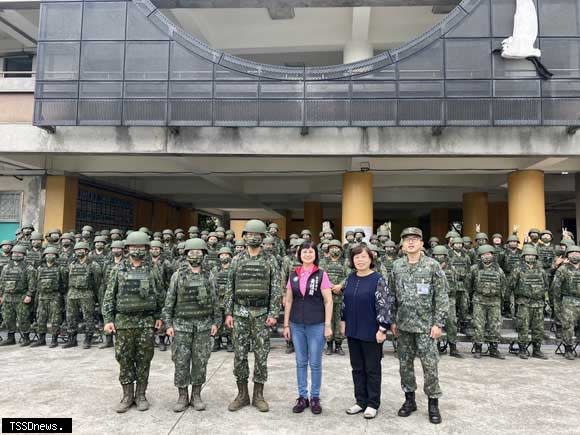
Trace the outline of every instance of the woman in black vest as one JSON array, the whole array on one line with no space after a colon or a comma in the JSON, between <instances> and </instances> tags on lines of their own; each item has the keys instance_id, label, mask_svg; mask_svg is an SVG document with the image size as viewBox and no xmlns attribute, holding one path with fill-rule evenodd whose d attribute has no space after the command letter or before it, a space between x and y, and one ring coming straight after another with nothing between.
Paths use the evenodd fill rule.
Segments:
<instances>
[{"instance_id":1,"label":"woman in black vest","mask_svg":"<svg viewBox=\"0 0 580 435\"><path fill-rule=\"evenodd\" d=\"M356 404L346 410L349 415L357 414L364 411L364 417L368 419L374 418L380 405L381 387L381 372L382 346L391 323L391 308L394 300L386 281L379 273L374 271L374 258L368 246L360 243L350 250L350 259L351 267L356 270L348 276L345 284L341 326L342 332L347 338L355 392Z\"/></svg>"},{"instance_id":2,"label":"woman in black vest","mask_svg":"<svg viewBox=\"0 0 580 435\"><path fill-rule=\"evenodd\" d=\"M322 410L320 403L320 389L322 373L322 356L326 338L332 335L331 324L333 303L331 292L332 285L326 273L318 268L318 251L316 245L310 241L306 241L299 248L297 255L302 265L292 270L287 285L284 321L284 337L288 340L292 339L295 350L297 369L297 379L299 396L293 409L293 413L302 413L309 405L313 414L320 414ZM311 400L308 399L307 367L310 365L311 379Z\"/></svg>"}]
</instances>

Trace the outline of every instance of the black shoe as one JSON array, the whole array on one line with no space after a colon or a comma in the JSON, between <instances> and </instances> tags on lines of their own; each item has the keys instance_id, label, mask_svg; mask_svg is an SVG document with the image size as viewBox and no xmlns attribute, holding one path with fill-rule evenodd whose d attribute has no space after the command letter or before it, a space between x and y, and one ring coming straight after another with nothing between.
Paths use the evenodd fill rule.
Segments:
<instances>
[{"instance_id":1,"label":"black shoe","mask_svg":"<svg viewBox=\"0 0 580 435\"><path fill-rule=\"evenodd\" d=\"M39 339L35 342L31 344L31 347L37 347L46 345L46 333L40 333L39 335Z\"/></svg>"},{"instance_id":2,"label":"black shoe","mask_svg":"<svg viewBox=\"0 0 580 435\"><path fill-rule=\"evenodd\" d=\"M10 333L10 331L6 340L0 343L0 346L16 345L15 334L14 332Z\"/></svg>"},{"instance_id":3,"label":"black shoe","mask_svg":"<svg viewBox=\"0 0 580 435\"><path fill-rule=\"evenodd\" d=\"M332 355L333 353L333 342L331 341L327 343L327 349L325 351L325 355Z\"/></svg>"},{"instance_id":4,"label":"black shoe","mask_svg":"<svg viewBox=\"0 0 580 435\"><path fill-rule=\"evenodd\" d=\"M440 424L442 420L441 417L438 406L438 399L436 398L429 398L428 401L428 407L429 421L434 424Z\"/></svg>"},{"instance_id":5,"label":"black shoe","mask_svg":"<svg viewBox=\"0 0 580 435\"><path fill-rule=\"evenodd\" d=\"M162 351L166 351L167 349L167 339L165 335L161 335L163 336L159 336L159 350Z\"/></svg>"},{"instance_id":6,"label":"black shoe","mask_svg":"<svg viewBox=\"0 0 580 435\"><path fill-rule=\"evenodd\" d=\"M334 352L339 355L344 356L345 354L344 350L343 350L341 345L342 344L336 343Z\"/></svg>"},{"instance_id":7,"label":"black shoe","mask_svg":"<svg viewBox=\"0 0 580 435\"><path fill-rule=\"evenodd\" d=\"M449 350L450 348L449 355L452 357L463 359L464 357L457 349L456 343L449 343Z\"/></svg>"},{"instance_id":8,"label":"black shoe","mask_svg":"<svg viewBox=\"0 0 580 435\"><path fill-rule=\"evenodd\" d=\"M548 358L541 350L541 343L533 343L533 348L532 357L544 360L547 360Z\"/></svg>"},{"instance_id":9,"label":"black shoe","mask_svg":"<svg viewBox=\"0 0 580 435\"><path fill-rule=\"evenodd\" d=\"M567 360L574 360L575 358L572 346L565 345L565 355L564 355Z\"/></svg>"},{"instance_id":10,"label":"black shoe","mask_svg":"<svg viewBox=\"0 0 580 435\"><path fill-rule=\"evenodd\" d=\"M83 349L90 349L91 347L92 340L93 336L92 334L85 334L85 337L83 343Z\"/></svg>"},{"instance_id":11,"label":"black shoe","mask_svg":"<svg viewBox=\"0 0 580 435\"><path fill-rule=\"evenodd\" d=\"M520 343L518 344L519 350L519 358L527 360L529 357L528 358L528 353L525 347L525 345L524 343Z\"/></svg>"},{"instance_id":12,"label":"black shoe","mask_svg":"<svg viewBox=\"0 0 580 435\"><path fill-rule=\"evenodd\" d=\"M50 342L49 348L54 348L58 346L58 336L57 334L53 334L51 338L51 344Z\"/></svg>"},{"instance_id":13,"label":"black shoe","mask_svg":"<svg viewBox=\"0 0 580 435\"><path fill-rule=\"evenodd\" d=\"M216 352L220 350L221 350L221 337L215 337L214 340L213 349L212 347L212 352Z\"/></svg>"},{"instance_id":14,"label":"black shoe","mask_svg":"<svg viewBox=\"0 0 580 435\"><path fill-rule=\"evenodd\" d=\"M498 347L498 343L490 343L489 346L489 356L496 359L504 360L505 356L499 351Z\"/></svg>"},{"instance_id":15,"label":"black shoe","mask_svg":"<svg viewBox=\"0 0 580 435\"><path fill-rule=\"evenodd\" d=\"M285 352L286 354L290 354L294 352L294 348L293 343L292 341L287 341L287 344Z\"/></svg>"},{"instance_id":16,"label":"black shoe","mask_svg":"<svg viewBox=\"0 0 580 435\"><path fill-rule=\"evenodd\" d=\"M73 334L69 334L68 337L68 342L62 347L64 348L68 348L77 347L78 345L77 338L77 334L75 333Z\"/></svg>"},{"instance_id":17,"label":"black shoe","mask_svg":"<svg viewBox=\"0 0 580 435\"><path fill-rule=\"evenodd\" d=\"M415 392L405 392L405 401L401 407L398 412L398 416L403 417L407 417L417 410L415 398Z\"/></svg>"},{"instance_id":18,"label":"black shoe","mask_svg":"<svg viewBox=\"0 0 580 435\"><path fill-rule=\"evenodd\" d=\"M230 338L231 337L227 337L227 346L226 348L227 352L232 352L234 351L233 346L233 344Z\"/></svg>"},{"instance_id":19,"label":"black shoe","mask_svg":"<svg viewBox=\"0 0 580 435\"><path fill-rule=\"evenodd\" d=\"M23 341L20 345L21 347L25 347L30 345L31 344L30 335L29 333L23 333L22 335Z\"/></svg>"},{"instance_id":20,"label":"black shoe","mask_svg":"<svg viewBox=\"0 0 580 435\"><path fill-rule=\"evenodd\" d=\"M98 348L100 349L110 348L114 347L113 336L114 335L107 334L109 335L105 335L105 340L103 344Z\"/></svg>"},{"instance_id":21,"label":"black shoe","mask_svg":"<svg viewBox=\"0 0 580 435\"><path fill-rule=\"evenodd\" d=\"M473 357L476 359L480 359L482 355L481 356L482 350L482 344L478 343L476 343L474 344L474 348Z\"/></svg>"}]
</instances>

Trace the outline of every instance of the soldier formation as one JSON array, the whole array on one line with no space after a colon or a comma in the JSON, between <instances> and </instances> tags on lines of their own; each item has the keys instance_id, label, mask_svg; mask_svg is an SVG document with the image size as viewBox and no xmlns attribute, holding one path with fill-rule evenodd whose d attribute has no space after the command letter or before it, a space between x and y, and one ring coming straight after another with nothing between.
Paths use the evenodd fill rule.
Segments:
<instances>
[{"instance_id":1,"label":"soldier formation","mask_svg":"<svg viewBox=\"0 0 580 435\"><path fill-rule=\"evenodd\" d=\"M283 308L283 290L293 269L300 264L296 256L297 247L313 237L309 229L289 236L288 250L276 224L253 220L246 223L241 239L236 241L234 232L219 226L214 232L200 231L198 227L154 232L142 227L139 231L104 230L96 234L92 227L84 226L80 232L52 229L43 236L30 225L22 226L14 240L0 242L0 299L4 326L9 334L0 346L14 345L19 332L21 345L57 347L60 339L64 348L78 347L77 334L84 333L83 349L91 348L95 339L103 337L102 348L115 347L123 395L116 412L126 412L134 403L140 411L149 408L145 393L155 345L163 352L171 342L178 399L173 410L182 412L190 405L200 411L206 408L200 390L206 379L206 367L212 351L234 352L234 374L239 392L227 409L233 412L251 404L264 413L270 408L264 396L271 333ZM580 319L580 250L567 231L559 244L554 245L551 231L530 229L521 250L516 228L504 243L502 235L477 232L474 242L454 231L447 232L444 244L432 236L415 262L405 262L404 245L392 242L389 231L381 229L366 242L364 229L347 230L343 244L328 227L319 234L320 268L326 271L332 284L333 303L332 336L327 339L326 355L344 355L340 323L345 280L352 271L348 260L350 250L359 243L367 243L375 258L376 268L400 299L396 304L397 326L392 339L401 362L402 385L407 398L398 415L406 416L415 410L414 393L416 387L411 363L417 353L425 368L425 390L431 402L441 396L431 342L418 340L416 334L434 325L423 325L415 312L406 311L411 305L418 308L432 287L436 295L436 326L446 331L444 338L431 334L443 354L448 345L451 357L464 358L457 348L458 332L472 336L474 358L482 358L484 342L490 357L505 359L499 348L503 318L516 317L518 353L523 360L530 356L545 359L542 349L545 316L550 317L568 360L575 359L575 330ZM253 394L250 400L248 353L254 351ZM423 236L410 230L401 236ZM293 352L291 340L285 351Z\"/></svg>"}]
</instances>

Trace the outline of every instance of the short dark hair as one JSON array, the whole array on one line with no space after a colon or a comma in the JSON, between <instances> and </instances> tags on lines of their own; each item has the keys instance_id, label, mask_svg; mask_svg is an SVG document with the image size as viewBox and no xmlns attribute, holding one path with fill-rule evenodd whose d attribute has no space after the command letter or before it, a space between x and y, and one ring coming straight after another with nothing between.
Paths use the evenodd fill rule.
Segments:
<instances>
[{"instance_id":1,"label":"short dark hair","mask_svg":"<svg viewBox=\"0 0 580 435\"><path fill-rule=\"evenodd\" d=\"M370 269L374 269L375 267L375 259L373 254L369 247L365 244L359 244L355 246L350 250L350 266L352 269L356 269L354 263L354 257L357 255L361 254L362 252L366 252L369 257L371 261Z\"/></svg>"},{"instance_id":2,"label":"short dark hair","mask_svg":"<svg viewBox=\"0 0 580 435\"><path fill-rule=\"evenodd\" d=\"M304 249L314 249L315 253L315 256L314 263L317 267L319 264L319 253L316 245L311 241L304 241L299 247L297 252L297 256L298 260L302 263L301 255L301 251Z\"/></svg>"}]
</instances>

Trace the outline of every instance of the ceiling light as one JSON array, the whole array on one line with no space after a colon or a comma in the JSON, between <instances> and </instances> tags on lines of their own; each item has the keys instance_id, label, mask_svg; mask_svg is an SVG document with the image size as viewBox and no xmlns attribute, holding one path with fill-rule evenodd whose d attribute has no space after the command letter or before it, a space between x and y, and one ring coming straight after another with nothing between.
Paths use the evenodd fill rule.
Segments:
<instances>
[{"instance_id":1,"label":"ceiling light","mask_svg":"<svg viewBox=\"0 0 580 435\"><path fill-rule=\"evenodd\" d=\"M567 175L570 173L567 171L563 171L562 170L561 175Z\"/></svg>"}]
</instances>

